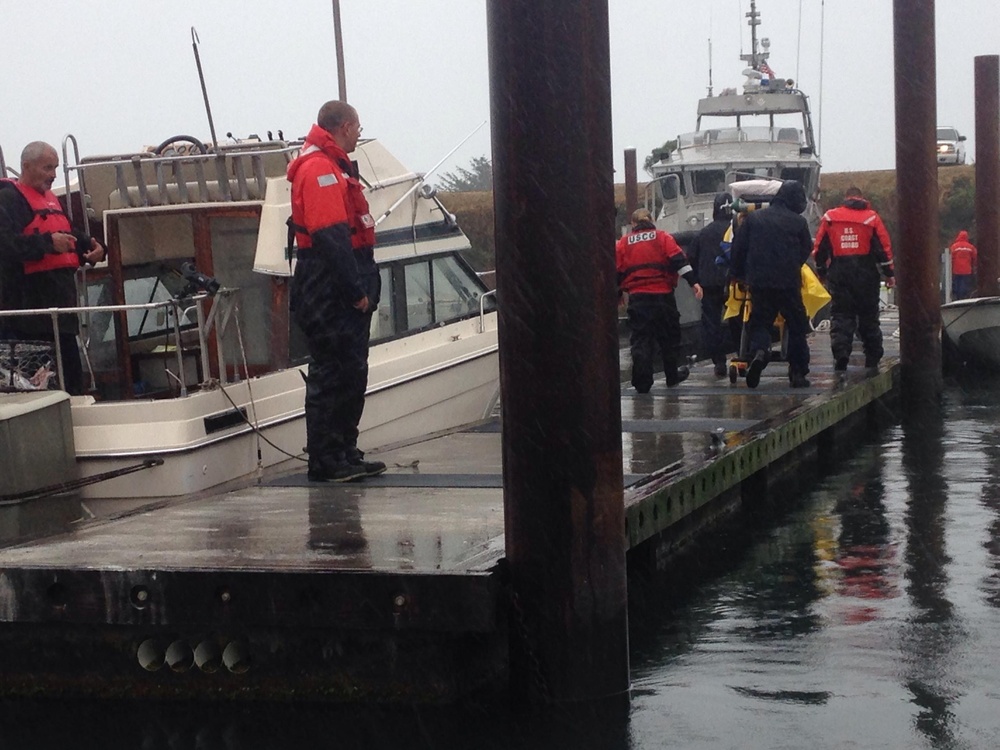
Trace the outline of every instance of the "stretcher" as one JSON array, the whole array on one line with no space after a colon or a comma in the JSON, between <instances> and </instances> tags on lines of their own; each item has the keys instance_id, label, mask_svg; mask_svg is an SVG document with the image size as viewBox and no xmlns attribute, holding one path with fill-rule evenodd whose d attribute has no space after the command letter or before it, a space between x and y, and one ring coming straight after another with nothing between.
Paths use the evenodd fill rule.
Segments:
<instances>
[{"instance_id":1,"label":"stretcher","mask_svg":"<svg viewBox=\"0 0 1000 750\"><path fill-rule=\"evenodd\" d=\"M749 346L748 324L752 307L752 293L748 286L739 282L731 282L729 286L723 321L736 317L742 324L736 355L729 360L728 373L730 383L734 384L747 373L752 356ZM729 188L733 198L733 220L723 239L723 254L727 259L735 228L748 213L767 206L782 183L777 180L754 179L731 183ZM803 303L810 321L830 302L830 296L811 267L804 264L801 268L801 286ZM787 361L787 333L784 318L778 314L772 334L772 347L769 357L770 361Z\"/></svg>"}]
</instances>

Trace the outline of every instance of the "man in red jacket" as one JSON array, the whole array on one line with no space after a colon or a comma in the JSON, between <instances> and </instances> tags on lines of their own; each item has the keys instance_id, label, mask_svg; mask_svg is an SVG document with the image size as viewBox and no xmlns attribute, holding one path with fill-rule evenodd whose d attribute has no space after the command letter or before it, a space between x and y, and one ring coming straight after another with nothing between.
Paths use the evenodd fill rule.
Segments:
<instances>
[{"instance_id":1,"label":"man in red jacket","mask_svg":"<svg viewBox=\"0 0 1000 750\"><path fill-rule=\"evenodd\" d=\"M859 188L851 187L846 191L843 205L826 212L822 217L814 243L813 252L819 277L827 284L831 294L831 348L835 363L835 371L839 376L846 373L856 330L862 340L867 375L875 375L884 350L879 315L881 277L886 277L887 287L894 284L893 259L890 238L880 217L871 207Z\"/></svg>"},{"instance_id":2,"label":"man in red jacket","mask_svg":"<svg viewBox=\"0 0 1000 750\"><path fill-rule=\"evenodd\" d=\"M331 101L323 105L297 159L289 165L287 177L291 183L291 222L297 244L296 263L291 290L291 309L306 338L311 358L306 387L305 408L310 481L343 482L383 473L386 467L381 461L365 461L357 445L358 427L363 411L367 385L370 324L380 296L380 275L374 260L375 226L359 179L357 167L347 156L357 145L362 130L356 110L345 102Z\"/></svg>"},{"instance_id":3,"label":"man in red jacket","mask_svg":"<svg viewBox=\"0 0 1000 750\"><path fill-rule=\"evenodd\" d=\"M976 248L969 240L968 231L961 230L950 248L952 271L952 299L957 300L968 298L971 294L975 286L975 275L977 271L978 252Z\"/></svg>"},{"instance_id":4,"label":"man in red jacket","mask_svg":"<svg viewBox=\"0 0 1000 750\"><path fill-rule=\"evenodd\" d=\"M656 229L649 211L643 208L632 213L632 230L618 241L616 247L616 262L620 291L628 294L628 323L631 333L632 384L639 393L649 393L653 380L655 349L659 346L667 385L671 388L689 377L688 367L677 367L677 350L681 339L680 318L673 292L681 275L692 287L697 299L702 300L703 293L686 256L670 234Z\"/></svg>"}]
</instances>

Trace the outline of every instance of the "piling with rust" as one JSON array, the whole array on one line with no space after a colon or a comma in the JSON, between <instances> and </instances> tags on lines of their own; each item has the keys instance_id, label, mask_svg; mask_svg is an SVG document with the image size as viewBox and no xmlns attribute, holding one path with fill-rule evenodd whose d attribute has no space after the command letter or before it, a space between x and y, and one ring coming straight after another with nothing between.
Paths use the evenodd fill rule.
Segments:
<instances>
[{"instance_id":1,"label":"piling with rust","mask_svg":"<svg viewBox=\"0 0 1000 750\"><path fill-rule=\"evenodd\" d=\"M975 57L975 103L976 150L975 169L976 186L975 209L978 258L977 295L982 296L995 296L1000 294L998 279L1000 275L1000 207L997 203L1000 192L1000 55L985 55Z\"/></svg>"},{"instance_id":2,"label":"piling with rust","mask_svg":"<svg viewBox=\"0 0 1000 750\"><path fill-rule=\"evenodd\" d=\"M900 319L901 392L904 403L912 405L937 400L943 389L941 346L938 195L936 135L935 0L893 0L897 188L899 204L899 235L894 242L898 287L896 296Z\"/></svg>"},{"instance_id":3,"label":"piling with rust","mask_svg":"<svg viewBox=\"0 0 1000 750\"><path fill-rule=\"evenodd\" d=\"M487 3L500 346L505 540L511 585L511 676L513 693L544 703L584 702L628 695L628 659L620 396L614 259L615 221L610 93L610 56L607 0L582 0L571 7L549 0L491 0Z\"/></svg>"},{"instance_id":4,"label":"piling with rust","mask_svg":"<svg viewBox=\"0 0 1000 750\"><path fill-rule=\"evenodd\" d=\"M624 156L625 190L625 202L626 218L631 217L632 213L638 208L637 156L635 148L625 149Z\"/></svg>"}]
</instances>

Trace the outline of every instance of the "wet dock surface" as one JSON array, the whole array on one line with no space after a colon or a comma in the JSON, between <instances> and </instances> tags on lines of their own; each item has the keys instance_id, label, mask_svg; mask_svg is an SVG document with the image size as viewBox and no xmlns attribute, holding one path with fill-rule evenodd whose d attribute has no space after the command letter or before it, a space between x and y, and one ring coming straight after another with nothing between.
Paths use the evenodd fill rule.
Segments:
<instances>
[{"instance_id":1,"label":"wet dock surface","mask_svg":"<svg viewBox=\"0 0 1000 750\"><path fill-rule=\"evenodd\" d=\"M120 502L130 512L116 520L116 503L102 503L102 511L111 516L82 523L69 532L0 551L0 566L76 567L211 568L223 570L266 568L290 570L345 569L382 570L485 570L502 556L503 514L500 424L497 420L371 455L388 464L387 473L361 482L342 484L309 483L301 466L294 466L244 489L158 504L143 512ZM626 383L622 384L623 477L626 488L641 483L654 473L679 464L699 465L710 453L715 435L729 436L750 429L815 397L837 391L831 362L824 362L825 334L816 333L813 340L814 362L810 389L790 389L782 362L769 365L756 391L713 376L710 362L693 366L690 380L670 389L659 378L649 394L639 395ZM860 367L851 367L852 382L864 378Z\"/></svg>"},{"instance_id":2,"label":"wet dock surface","mask_svg":"<svg viewBox=\"0 0 1000 750\"><path fill-rule=\"evenodd\" d=\"M246 629L331 626L458 634L500 629L496 565L504 554L504 535L500 425L495 420L372 454L390 467L384 475L348 485L308 483L301 464L267 474L257 483L224 492L151 504L105 502L83 507L91 515L53 534L0 549L0 614L6 622L110 625L135 629L132 638L184 625L190 643L261 640ZM895 355L894 322L885 320L887 354L879 377L865 378L860 351L855 353L846 383L836 381L826 333L813 333L811 388L790 389L785 363L771 363L756 390L715 377L710 363L696 363L688 381L669 389L659 377L649 394L639 395L625 381L622 386L623 473L630 547L635 547L733 487L773 458L760 440L805 415L841 412L849 402L865 403L890 388ZM287 688L278 665L267 678ZM118 688L131 690L138 678L133 674ZM317 601L328 602L330 614L318 614ZM770 447L775 457L793 446ZM680 502L672 502L678 485Z\"/></svg>"}]
</instances>

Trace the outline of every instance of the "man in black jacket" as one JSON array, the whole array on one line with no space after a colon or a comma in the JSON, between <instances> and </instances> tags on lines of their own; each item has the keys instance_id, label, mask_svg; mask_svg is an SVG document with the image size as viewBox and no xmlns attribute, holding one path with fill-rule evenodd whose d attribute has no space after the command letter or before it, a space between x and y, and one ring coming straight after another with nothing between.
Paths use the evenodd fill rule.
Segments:
<instances>
[{"instance_id":1,"label":"man in black jacket","mask_svg":"<svg viewBox=\"0 0 1000 750\"><path fill-rule=\"evenodd\" d=\"M722 321L726 300L728 266L718 262L721 252L720 248L726 231L730 224L732 215L730 194L722 193L715 197L713 209L713 221L702 229L692 242L688 251L688 256L695 275L695 280L702 286L701 317L702 343L714 363L714 372L717 377L724 377L727 373L727 354L734 349L731 332Z\"/></svg>"},{"instance_id":2,"label":"man in black jacket","mask_svg":"<svg viewBox=\"0 0 1000 750\"><path fill-rule=\"evenodd\" d=\"M51 190L59 161L56 150L47 143L37 141L27 145L21 154L21 174L16 182L0 181L0 308L8 310L77 306L76 270L84 263L94 264L105 259L104 247L94 239L81 232L74 233L58 199ZM77 315L68 312L58 317L60 349L62 353L64 383L60 385L71 394L83 394L83 371L77 339L79 320ZM37 339L54 342L52 323L47 316L19 316L0 321L3 335L23 340Z\"/></svg>"},{"instance_id":3,"label":"man in black jacket","mask_svg":"<svg viewBox=\"0 0 1000 750\"><path fill-rule=\"evenodd\" d=\"M807 387L810 355L807 339L809 325L801 294L801 267L808 259L812 250L812 241L807 222L801 214L808 204L802 183L791 180L783 183L767 208L747 214L737 230L733 241L731 276L748 284L751 293L752 307L748 324L751 359L746 375L747 386L756 388L769 359L771 340L771 329L778 314L783 316L788 336L789 383L796 388Z\"/></svg>"}]
</instances>

